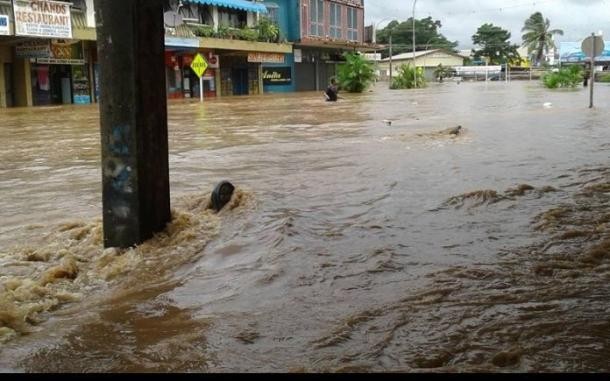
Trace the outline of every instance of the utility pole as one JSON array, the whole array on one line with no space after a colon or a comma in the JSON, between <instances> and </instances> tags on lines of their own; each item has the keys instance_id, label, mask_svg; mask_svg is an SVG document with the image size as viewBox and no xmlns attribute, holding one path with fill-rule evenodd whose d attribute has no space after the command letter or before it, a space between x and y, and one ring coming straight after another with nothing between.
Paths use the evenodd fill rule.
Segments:
<instances>
[{"instance_id":1,"label":"utility pole","mask_svg":"<svg viewBox=\"0 0 610 381\"><path fill-rule=\"evenodd\" d=\"M163 0L94 0L98 40L101 92L100 103L103 191L104 247L128 248L142 243L164 228L171 219L169 175L167 107L165 83Z\"/></svg>"},{"instance_id":2,"label":"utility pole","mask_svg":"<svg viewBox=\"0 0 610 381\"><path fill-rule=\"evenodd\" d=\"M596 52L597 48L596 43L596 37L595 33L591 33L592 41L592 50L593 54L591 54L591 68L590 91L590 103L589 108L593 108L594 106L594 90L596 73L595 60L597 54Z\"/></svg>"},{"instance_id":3,"label":"utility pole","mask_svg":"<svg viewBox=\"0 0 610 381\"><path fill-rule=\"evenodd\" d=\"M412 45L413 55L414 77L414 85L416 89L417 87L417 76L416 55L416 44L415 37L416 39L415 24L415 12L417 1L418 0L414 0L413 6L412 19L413 24L412 31Z\"/></svg>"},{"instance_id":4,"label":"utility pole","mask_svg":"<svg viewBox=\"0 0 610 381\"><path fill-rule=\"evenodd\" d=\"M390 30L389 41L389 79L390 85L389 83L390 90L392 87L393 75L393 71L392 60L393 54L392 35L392 30Z\"/></svg>"}]
</instances>

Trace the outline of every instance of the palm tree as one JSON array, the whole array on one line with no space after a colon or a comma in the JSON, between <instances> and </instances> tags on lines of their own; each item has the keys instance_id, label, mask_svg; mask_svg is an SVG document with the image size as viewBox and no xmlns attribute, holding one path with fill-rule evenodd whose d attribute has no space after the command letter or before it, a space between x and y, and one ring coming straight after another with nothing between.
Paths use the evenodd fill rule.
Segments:
<instances>
[{"instance_id":1,"label":"palm tree","mask_svg":"<svg viewBox=\"0 0 610 381\"><path fill-rule=\"evenodd\" d=\"M528 55L535 51L534 61L538 67L540 64L546 52L547 54L550 49L555 47L553 36L558 35L562 36L564 34L563 30L557 29L550 30L550 22L548 18L545 19L540 12L536 12L529 17L526 21L522 31L523 46L528 48Z\"/></svg>"}]
</instances>

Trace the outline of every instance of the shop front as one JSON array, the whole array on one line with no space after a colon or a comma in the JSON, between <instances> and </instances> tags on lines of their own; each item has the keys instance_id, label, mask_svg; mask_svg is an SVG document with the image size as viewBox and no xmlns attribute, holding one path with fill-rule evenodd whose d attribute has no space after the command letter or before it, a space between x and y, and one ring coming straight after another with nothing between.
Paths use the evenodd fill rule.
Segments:
<instances>
[{"instance_id":1,"label":"shop front","mask_svg":"<svg viewBox=\"0 0 610 381\"><path fill-rule=\"evenodd\" d=\"M329 49L295 49L295 65L296 91L319 91L327 87L330 82L331 78L335 77L337 73L337 65L344 62L343 52L339 50Z\"/></svg>"},{"instance_id":2,"label":"shop front","mask_svg":"<svg viewBox=\"0 0 610 381\"><path fill-rule=\"evenodd\" d=\"M262 80L261 69L262 67L260 62L250 62L248 53L237 52L221 54L222 65L220 70L221 94L223 96L257 95L262 93L261 78Z\"/></svg>"},{"instance_id":3,"label":"shop front","mask_svg":"<svg viewBox=\"0 0 610 381\"><path fill-rule=\"evenodd\" d=\"M83 50L83 45L82 41L62 40L53 40L20 45L16 49L16 57L29 59L30 65L32 103L35 106L78 104L88 104L92 103L89 67L84 57Z\"/></svg>"},{"instance_id":4,"label":"shop front","mask_svg":"<svg viewBox=\"0 0 610 381\"><path fill-rule=\"evenodd\" d=\"M215 55L213 51L177 50L170 50L165 53L166 72L167 94L169 99L198 98L200 93L200 80L190 66L198 52L205 58L209 65L203 77L204 97L209 98L217 96L216 74L219 67L219 58Z\"/></svg>"},{"instance_id":5,"label":"shop front","mask_svg":"<svg viewBox=\"0 0 610 381\"><path fill-rule=\"evenodd\" d=\"M293 80L294 74L294 58L293 54L284 54L272 53L262 54L261 53L252 55L262 63L262 76L264 92L267 93L276 93L295 92L295 84Z\"/></svg>"}]
</instances>

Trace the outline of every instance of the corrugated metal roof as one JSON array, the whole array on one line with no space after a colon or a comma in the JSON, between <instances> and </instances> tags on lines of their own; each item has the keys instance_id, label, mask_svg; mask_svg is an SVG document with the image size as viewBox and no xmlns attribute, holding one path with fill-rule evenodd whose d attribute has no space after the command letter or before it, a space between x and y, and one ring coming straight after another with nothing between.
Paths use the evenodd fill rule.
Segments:
<instances>
[{"instance_id":1,"label":"corrugated metal roof","mask_svg":"<svg viewBox=\"0 0 610 381\"><path fill-rule=\"evenodd\" d=\"M251 2L246 0L188 0L188 2L224 7L235 9L243 10L253 12L268 13L267 9L264 4Z\"/></svg>"}]
</instances>

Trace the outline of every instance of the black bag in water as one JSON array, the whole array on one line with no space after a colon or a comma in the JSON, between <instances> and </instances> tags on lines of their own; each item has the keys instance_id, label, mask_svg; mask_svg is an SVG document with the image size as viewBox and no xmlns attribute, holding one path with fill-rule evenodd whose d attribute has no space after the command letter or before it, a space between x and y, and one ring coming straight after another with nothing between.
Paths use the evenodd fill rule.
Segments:
<instances>
[{"instance_id":1,"label":"black bag in water","mask_svg":"<svg viewBox=\"0 0 610 381\"><path fill-rule=\"evenodd\" d=\"M211 199L213 208L216 212L220 212L224 207L231 199L236 188L228 181L224 181L218 184L212 193Z\"/></svg>"}]
</instances>

